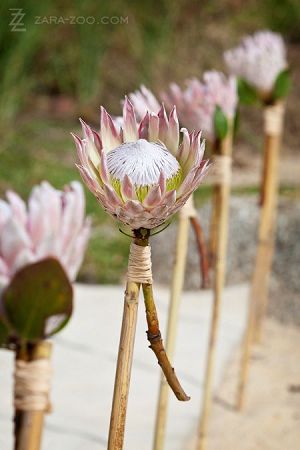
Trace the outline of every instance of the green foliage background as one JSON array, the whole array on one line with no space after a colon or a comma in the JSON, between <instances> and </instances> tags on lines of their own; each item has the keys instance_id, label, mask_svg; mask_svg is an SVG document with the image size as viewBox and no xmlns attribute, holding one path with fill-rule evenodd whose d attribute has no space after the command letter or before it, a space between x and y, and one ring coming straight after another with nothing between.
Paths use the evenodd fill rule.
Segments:
<instances>
[{"instance_id":1,"label":"green foliage background","mask_svg":"<svg viewBox=\"0 0 300 450\"><path fill-rule=\"evenodd\" d=\"M15 1L3 0L0 4L0 178L0 196L11 187L26 197L34 184L46 178L58 188L79 176L74 166L75 153L69 133L78 127L77 117L82 116L97 126L99 105L103 104L114 114L120 113L120 98L144 83L156 92L173 80L179 82L190 76L200 76L203 71L211 68L224 69L222 58L223 51L236 43L241 36L262 28L269 28L282 32L294 50L300 42L300 3L296 0L250 0L246 2L239 0L164 0L157 2L146 0L84 0L46 0L39 2L32 0ZM92 196L87 194L87 211L93 215L95 227L85 264L81 273L81 279L105 282L117 282L126 267L128 242L111 223L110 219L103 213ZM10 8L22 8L25 15L23 21L27 32L12 32L9 24L12 18ZM95 17L95 24L70 24L65 19L72 17ZM251 126L242 130L242 134L247 142L254 143ZM114 18L121 23L101 23L102 17ZM202 200L207 197L208 191L202 188ZM61 18L64 23L53 23Z\"/></svg>"}]
</instances>

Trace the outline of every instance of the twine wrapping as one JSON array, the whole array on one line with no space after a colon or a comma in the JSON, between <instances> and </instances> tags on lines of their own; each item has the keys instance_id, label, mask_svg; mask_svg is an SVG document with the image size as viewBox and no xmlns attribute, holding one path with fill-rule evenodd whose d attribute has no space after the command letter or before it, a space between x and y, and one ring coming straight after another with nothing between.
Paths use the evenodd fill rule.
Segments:
<instances>
[{"instance_id":1,"label":"twine wrapping","mask_svg":"<svg viewBox=\"0 0 300 450\"><path fill-rule=\"evenodd\" d=\"M195 208L194 203L193 195L191 195L188 199L184 205L181 209L179 214L180 214L181 217L186 218L192 218L197 216L197 212Z\"/></svg>"},{"instance_id":2,"label":"twine wrapping","mask_svg":"<svg viewBox=\"0 0 300 450\"><path fill-rule=\"evenodd\" d=\"M149 245L145 246L139 246L132 242L130 248L127 277L129 281L133 281L138 283L147 284L152 284L152 270L151 253L151 249Z\"/></svg>"},{"instance_id":3,"label":"twine wrapping","mask_svg":"<svg viewBox=\"0 0 300 450\"><path fill-rule=\"evenodd\" d=\"M17 360L15 365L14 380L14 405L16 409L26 411L44 411L48 410L49 404L49 399L50 383L52 371L49 359L40 359L28 362L21 360Z\"/></svg>"},{"instance_id":4,"label":"twine wrapping","mask_svg":"<svg viewBox=\"0 0 300 450\"><path fill-rule=\"evenodd\" d=\"M208 184L216 185L217 184L231 184L231 168L232 160L231 156L225 155L214 155L212 164L210 172L208 173L207 180Z\"/></svg>"},{"instance_id":5,"label":"twine wrapping","mask_svg":"<svg viewBox=\"0 0 300 450\"><path fill-rule=\"evenodd\" d=\"M264 115L264 130L267 135L273 136L277 136L281 135L283 126L284 105L281 103L277 103L274 105L265 107L264 110L263 117Z\"/></svg>"}]
</instances>

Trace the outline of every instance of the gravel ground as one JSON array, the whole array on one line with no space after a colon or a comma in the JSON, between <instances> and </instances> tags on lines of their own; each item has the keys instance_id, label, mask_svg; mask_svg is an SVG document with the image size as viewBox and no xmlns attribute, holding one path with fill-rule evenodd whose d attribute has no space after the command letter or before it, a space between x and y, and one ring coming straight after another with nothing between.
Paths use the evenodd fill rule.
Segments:
<instances>
[{"instance_id":1,"label":"gravel ground","mask_svg":"<svg viewBox=\"0 0 300 450\"><path fill-rule=\"evenodd\" d=\"M286 323L293 323L300 326L300 278L299 274L300 260L300 203L292 199L281 198L279 204L276 244L276 248L271 279L271 295L269 311L271 315ZM256 199L252 197L232 197L230 211L229 246L227 266L227 280L228 284L247 282L251 279L256 248L256 241L259 213ZM170 280L173 261L176 235L176 224L174 221L167 230L152 239L154 275L156 280L163 284L169 284ZM193 233L191 232L189 242L188 258L185 282L185 289L194 289L199 287L200 281L198 256ZM210 212L210 206L208 202L199 212L204 230L207 237Z\"/></svg>"}]
</instances>

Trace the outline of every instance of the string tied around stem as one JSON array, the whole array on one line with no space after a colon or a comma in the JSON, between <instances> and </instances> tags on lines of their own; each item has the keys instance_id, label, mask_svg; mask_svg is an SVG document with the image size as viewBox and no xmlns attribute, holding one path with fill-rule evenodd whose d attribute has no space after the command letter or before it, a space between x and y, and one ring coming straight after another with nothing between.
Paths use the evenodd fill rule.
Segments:
<instances>
[{"instance_id":1,"label":"string tied around stem","mask_svg":"<svg viewBox=\"0 0 300 450\"><path fill-rule=\"evenodd\" d=\"M231 175L232 157L228 155L213 155L213 161L211 169L207 177L207 182L212 185L219 184L231 184Z\"/></svg>"},{"instance_id":2,"label":"string tied around stem","mask_svg":"<svg viewBox=\"0 0 300 450\"><path fill-rule=\"evenodd\" d=\"M14 376L14 406L17 410L30 411L49 411L49 402L50 382L52 374L52 368L49 359L37 359L39 360L30 361L16 360Z\"/></svg>"},{"instance_id":3,"label":"string tied around stem","mask_svg":"<svg viewBox=\"0 0 300 450\"><path fill-rule=\"evenodd\" d=\"M264 109L263 117L264 115L264 130L267 135L273 136L277 136L281 135L283 126L284 104L282 103L276 103L276 104L268 106L267 105Z\"/></svg>"},{"instance_id":4,"label":"string tied around stem","mask_svg":"<svg viewBox=\"0 0 300 450\"><path fill-rule=\"evenodd\" d=\"M130 251L129 256L127 277L129 281L131 281L143 284L152 284L153 281L152 276L151 248L149 245L145 246L136 245L133 241L130 246Z\"/></svg>"}]
</instances>

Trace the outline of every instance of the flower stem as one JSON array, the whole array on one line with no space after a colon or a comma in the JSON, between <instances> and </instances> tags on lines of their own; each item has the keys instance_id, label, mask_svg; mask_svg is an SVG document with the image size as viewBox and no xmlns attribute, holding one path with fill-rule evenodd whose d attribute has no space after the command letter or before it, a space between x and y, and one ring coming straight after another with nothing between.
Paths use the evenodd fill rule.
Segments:
<instances>
[{"instance_id":1,"label":"flower stem","mask_svg":"<svg viewBox=\"0 0 300 450\"><path fill-rule=\"evenodd\" d=\"M17 409L15 412L15 416L14 421L15 427L14 431L15 437L14 450L39 450L41 445L45 411L26 411ZM16 360L29 361L33 361L41 359L49 358L51 353L51 343L47 341L42 341L35 344L26 344L19 347L16 352Z\"/></svg>"},{"instance_id":2,"label":"flower stem","mask_svg":"<svg viewBox=\"0 0 300 450\"><path fill-rule=\"evenodd\" d=\"M200 269L202 281L201 287L204 289L208 288L210 284L209 273L209 267L208 254L204 235L202 227L200 221L197 217L191 217L190 219L195 235L199 254L200 260Z\"/></svg>"},{"instance_id":3,"label":"flower stem","mask_svg":"<svg viewBox=\"0 0 300 450\"><path fill-rule=\"evenodd\" d=\"M157 312L154 300L152 285L150 284L143 284L143 290L147 321L148 327L147 336L150 343L150 347L156 355L159 365L160 365L168 383L178 400L183 401L188 401L190 398L183 390L172 366L171 365L164 348L158 321Z\"/></svg>"}]
</instances>

